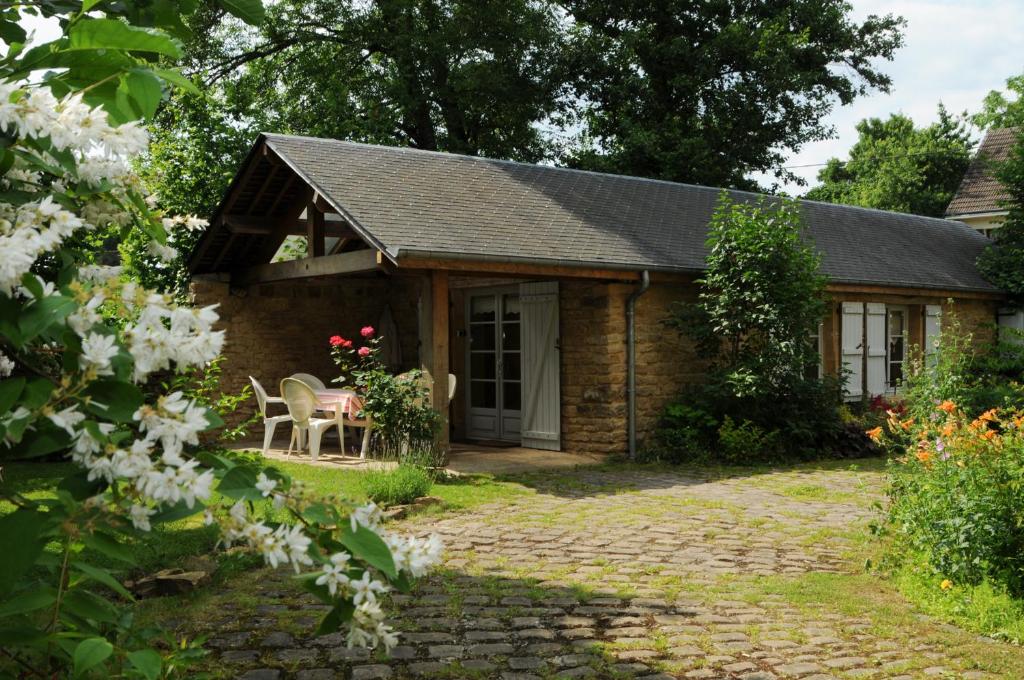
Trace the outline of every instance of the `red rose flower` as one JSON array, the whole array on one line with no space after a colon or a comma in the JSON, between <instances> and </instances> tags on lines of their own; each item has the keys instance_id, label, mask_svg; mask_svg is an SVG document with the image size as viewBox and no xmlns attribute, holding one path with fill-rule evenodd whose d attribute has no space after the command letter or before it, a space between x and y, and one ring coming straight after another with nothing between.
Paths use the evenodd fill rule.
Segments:
<instances>
[{"instance_id":1,"label":"red rose flower","mask_svg":"<svg viewBox=\"0 0 1024 680\"><path fill-rule=\"evenodd\" d=\"M335 336L331 336L329 341L331 345L336 347L339 346L344 346L345 340L342 336L338 335L333 335Z\"/></svg>"},{"instance_id":2,"label":"red rose flower","mask_svg":"<svg viewBox=\"0 0 1024 680\"><path fill-rule=\"evenodd\" d=\"M359 348L358 353L359 357L368 357L371 351L369 347L364 346Z\"/></svg>"},{"instance_id":3,"label":"red rose flower","mask_svg":"<svg viewBox=\"0 0 1024 680\"><path fill-rule=\"evenodd\" d=\"M351 348L353 346L353 342L350 340L344 340L341 346L347 349Z\"/></svg>"},{"instance_id":4,"label":"red rose flower","mask_svg":"<svg viewBox=\"0 0 1024 680\"><path fill-rule=\"evenodd\" d=\"M375 329L371 326L366 326L361 329L361 333L362 337L367 338L371 337L375 334Z\"/></svg>"}]
</instances>

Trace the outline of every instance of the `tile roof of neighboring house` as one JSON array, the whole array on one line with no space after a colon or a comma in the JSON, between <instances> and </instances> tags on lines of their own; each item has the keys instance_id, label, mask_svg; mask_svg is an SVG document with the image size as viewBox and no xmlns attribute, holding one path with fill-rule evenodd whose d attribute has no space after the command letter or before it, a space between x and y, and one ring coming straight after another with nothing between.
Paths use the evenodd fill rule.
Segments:
<instances>
[{"instance_id":1,"label":"tile roof of neighboring house","mask_svg":"<svg viewBox=\"0 0 1024 680\"><path fill-rule=\"evenodd\" d=\"M451 154L266 133L266 144L345 216L366 239L396 260L408 255L488 261L515 261L634 270L697 272L705 269L707 227L721 189ZM960 222L802 200L808 230L822 256L823 271L833 282L950 290L994 291L975 269L975 259L989 240ZM757 194L732 191L734 198L756 201ZM193 264L194 272L209 268Z\"/></svg>"},{"instance_id":2,"label":"tile roof of neighboring house","mask_svg":"<svg viewBox=\"0 0 1024 680\"><path fill-rule=\"evenodd\" d=\"M989 130L986 134L975 157L970 164L957 190L946 211L947 218L982 213L1000 212L1006 209L999 203L1008 196L994 175L992 165L1006 159L1018 135L1018 128L998 128Z\"/></svg>"}]
</instances>

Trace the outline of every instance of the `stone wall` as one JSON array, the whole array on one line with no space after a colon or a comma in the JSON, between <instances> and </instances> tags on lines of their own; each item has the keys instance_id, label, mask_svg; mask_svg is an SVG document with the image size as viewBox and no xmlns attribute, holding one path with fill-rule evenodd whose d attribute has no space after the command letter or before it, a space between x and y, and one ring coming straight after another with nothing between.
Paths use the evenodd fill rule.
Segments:
<instances>
[{"instance_id":1,"label":"stone wall","mask_svg":"<svg viewBox=\"0 0 1024 680\"><path fill-rule=\"evenodd\" d=\"M626 364L625 301L630 287L613 284L571 280L560 284L561 410L562 448L567 451L585 453L624 453L627 443L626 398Z\"/></svg>"},{"instance_id":2,"label":"stone wall","mask_svg":"<svg viewBox=\"0 0 1024 680\"><path fill-rule=\"evenodd\" d=\"M358 339L360 328L366 324L377 326L385 305L390 305L400 339L402 371L418 365L417 308L419 284L416 279L395 277L387 279L341 279L325 282L311 280L276 284L261 284L242 289L230 289L226 283L194 280L191 286L192 299L196 305L219 304L220 327L227 330L221 388L227 392L238 392L249 383L249 376L256 377L270 395L278 395L280 380L296 372L312 373L329 385L338 372L330 356L329 337L336 334ZM254 398L249 409L228 420L233 423L249 416L256 407Z\"/></svg>"}]
</instances>

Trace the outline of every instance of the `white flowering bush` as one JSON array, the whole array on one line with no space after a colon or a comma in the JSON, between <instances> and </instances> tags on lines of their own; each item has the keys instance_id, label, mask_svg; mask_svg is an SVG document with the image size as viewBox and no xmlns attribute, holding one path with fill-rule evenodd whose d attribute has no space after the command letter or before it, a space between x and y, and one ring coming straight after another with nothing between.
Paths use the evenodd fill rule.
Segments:
<instances>
[{"instance_id":1,"label":"white flowering bush","mask_svg":"<svg viewBox=\"0 0 1024 680\"><path fill-rule=\"evenodd\" d=\"M159 523L203 513L206 522L221 524L224 545L237 544L262 555L268 565L293 567L307 589L330 606L319 631L347 630L349 645L391 647L397 640L380 606L387 591L406 588L440 559L441 546L436 538L419 539L388 534L376 506L340 506L315 497L282 474L197 449L200 432L222 425L215 414L177 391L146 400L142 387L155 371L197 371L216 358L224 341L214 308L192 309L124 278L118 268L88 264L85 236L100 229L144 230L155 255L168 259L177 255L167 236L171 228L201 229L206 223L194 217L166 217L153 210L129 163L148 149L144 121L152 115L167 87L191 85L163 63L178 56L177 35L184 30L180 16L150 3L43 2L0 9L0 38L8 51L0 64L0 463L46 456L68 458L77 465L49 497L4 496L15 508L0 518L0 675L7 666L25 677L108 676L154 678L171 676L195 651L180 643L153 646L160 633L133 627L130 593L105 563L133 564L131 544ZM62 18L63 37L27 50L18 20L36 8ZM259 20L263 8L251 0L230 0L223 8L249 21ZM288 520L270 523L254 515L255 502L270 499Z\"/></svg>"}]
</instances>

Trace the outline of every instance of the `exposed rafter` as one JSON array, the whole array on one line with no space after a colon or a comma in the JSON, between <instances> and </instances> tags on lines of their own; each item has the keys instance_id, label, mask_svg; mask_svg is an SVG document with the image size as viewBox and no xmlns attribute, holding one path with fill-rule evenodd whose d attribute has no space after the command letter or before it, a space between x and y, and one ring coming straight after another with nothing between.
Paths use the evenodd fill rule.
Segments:
<instances>
[{"instance_id":1,"label":"exposed rafter","mask_svg":"<svg viewBox=\"0 0 1024 680\"><path fill-rule=\"evenodd\" d=\"M379 271L387 271L388 266L379 250L366 249L318 257L304 258L290 261L264 264L251 267L232 273L231 280L232 285L245 286L260 283L345 274L352 274Z\"/></svg>"}]
</instances>

